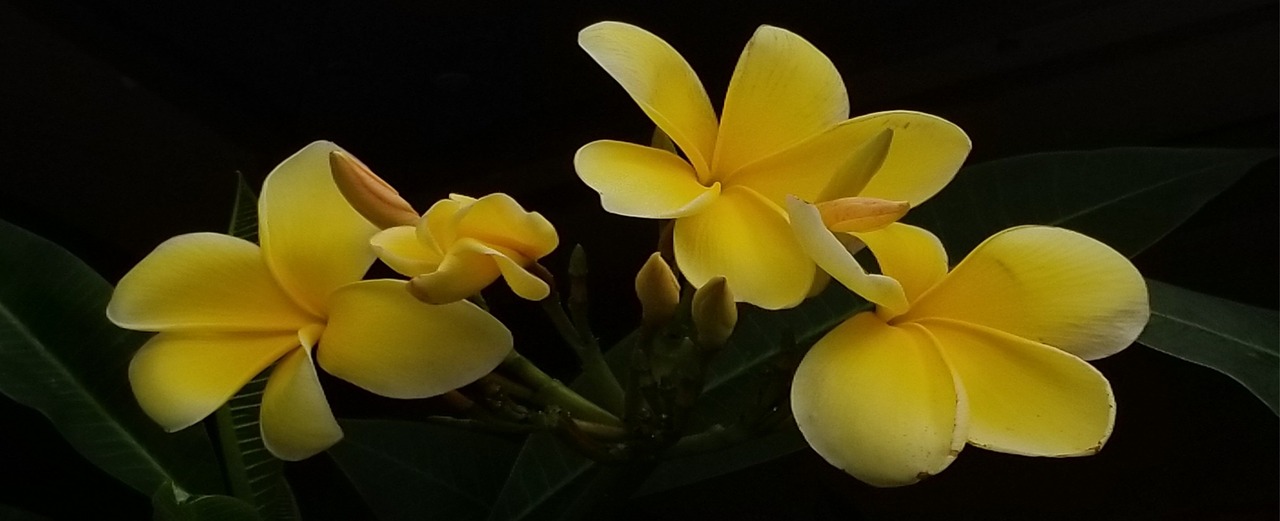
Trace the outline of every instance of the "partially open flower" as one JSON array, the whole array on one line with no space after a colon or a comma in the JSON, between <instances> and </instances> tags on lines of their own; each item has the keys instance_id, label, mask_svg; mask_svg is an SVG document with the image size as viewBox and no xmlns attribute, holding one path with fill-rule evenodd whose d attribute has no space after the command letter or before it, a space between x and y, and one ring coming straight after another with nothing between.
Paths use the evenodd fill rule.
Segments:
<instances>
[{"instance_id":1,"label":"partially open flower","mask_svg":"<svg viewBox=\"0 0 1280 521\"><path fill-rule=\"evenodd\" d=\"M527 268L558 246L558 236L553 226L539 213L525 211L510 195L495 193L477 199L455 194L434 204L415 225L397 226L384 230L373 237L372 244L379 258L394 270L411 278L409 290L423 302L439 304L457 301L476 294L501 276L518 296L531 300L540 300L549 296L550 286Z\"/></svg>"}]
</instances>

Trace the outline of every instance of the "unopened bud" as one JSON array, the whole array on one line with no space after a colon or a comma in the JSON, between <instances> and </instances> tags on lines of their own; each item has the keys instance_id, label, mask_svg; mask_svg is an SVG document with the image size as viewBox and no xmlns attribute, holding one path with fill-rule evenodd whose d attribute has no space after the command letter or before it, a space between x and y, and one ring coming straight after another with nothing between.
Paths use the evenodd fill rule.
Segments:
<instances>
[{"instance_id":1,"label":"unopened bud","mask_svg":"<svg viewBox=\"0 0 1280 521\"><path fill-rule=\"evenodd\" d=\"M670 321L674 314L679 302L679 284L669 265L664 261L660 253L653 253L638 272L635 283L636 292L642 307L642 322L647 327L658 327Z\"/></svg>"},{"instance_id":2,"label":"unopened bud","mask_svg":"<svg viewBox=\"0 0 1280 521\"><path fill-rule=\"evenodd\" d=\"M419 220L419 213L399 195L397 191L355 158L342 151L332 151L329 156L332 175L334 180L343 196L354 209L377 227L384 229L404 225L413 225Z\"/></svg>"},{"instance_id":3,"label":"unopened bud","mask_svg":"<svg viewBox=\"0 0 1280 521\"><path fill-rule=\"evenodd\" d=\"M697 343L705 348L717 348L724 345L733 331L738 317L735 299L723 277L715 277L698 289L694 294L692 301L692 317L697 333Z\"/></svg>"},{"instance_id":4,"label":"unopened bud","mask_svg":"<svg viewBox=\"0 0 1280 521\"><path fill-rule=\"evenodd\" d=\"M866 197L849 197L815 204L825 225L830 230L836 232L866 232L875 231L897 221L909 211L911 205L904 201L895 201Z\"/></svg>"}]
</instances>

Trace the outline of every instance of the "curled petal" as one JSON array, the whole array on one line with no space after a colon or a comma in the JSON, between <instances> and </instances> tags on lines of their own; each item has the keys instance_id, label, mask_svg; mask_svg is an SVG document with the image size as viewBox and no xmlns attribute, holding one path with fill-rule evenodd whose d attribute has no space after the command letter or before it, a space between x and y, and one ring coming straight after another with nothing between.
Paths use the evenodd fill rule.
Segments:
<instances>
[{"instance_id":1,"label":"curled petal","mask_svg":"<svg viewBox=\"0 0 1280 521\"><path fill-rule=\"evenodd\" d=\"M134 356L129 366L129 381L142 409L166 430L171 432L185 428L198 422L220 407L251 379L290 350L297 348L299 344L295 331L271 333L161 333L151 338Z\"/></svg>"},{"instance_id":2,"label":"curled petal","mask_svg":"<svg viewBox=\"0 0 1280 521\"><path fill-rule=\"evenodd\" d=\"M856 233L856 237L863 242L875 257L883 274L896 280L902 287L908 301L913 301L945 277L948 269L946 250L936 236L924 229L901 223L893 223L877 231Z\"/></svg>"},{"instance_id":3,"label":"curled petal","mask_svg":"<svg viewBox=\"0 0 1280 521\"><path fill-rule=\"evenodd\" d=\"M338 189L331 175L329 154L343 151L332 143L320 141L310 144L277 166L265 180L259 202L259 233L266 262L279 283L300 305L312 313L324 316L327 295L338 287L362 278L376 256L368 241L379 230L351 207Z\"/></svg>"},{"instance_id":4,"label":"curled petal","mask_svg":"<svg viewBox=\"0 0 1280 521\"><path fill-rule=\"evenodd\" d=\"M550 296L550 287L547 282L530 271L515 260L500 252L495 251L489 255L496 264L502 276L514 293L523 298L533 301L539 301Z\"/></svg>"},{"instance_id":5,"label":"curled petal","mask_svg":"<svg viewBox=\"0 0 1280 521\"><path fill-rule=\"evenodd\" d=\"M932 317L947 318L989 327L1061 349L1087 360L1101 358L1122 350L1135 340L1149 318L1148 297L1144 279L1127 259L1101 242L1070 230L1040 226L1025 226L1002 231L983 242L943 280L919 299L901 320L913 320Z\"/></svg>"},{"instance_id":6,"label":"curled petal","mask_svg":"<svg viewBox=\"0 0 1280 521\"><path fill-rule=\"evenodd\" d=\"M838 239L825 226L817 208L794 197L788 197L787 203L791 229L803 251L824 271L855 293L885 309L892 315L904 312L908 306L907 297L901 284L890 276L868 273Z\"/></svg>"},{"instance_id":7,"label":"curled petal","mask_svg":"<svg viewBox=\"0 0 1280 521\"><path fill-rule=\"evenodd\" d=\"M442 260L442 254L420 240L414 226L396 226L382 231L372 237L371 244L380 259L398 273L410 277L434 271Z\"/></svg>"},{"instance_id":8,"label":"curled petal","mask_svg":"<svg viewBox=\"0 0 1280 521\"><path fill-rule=\"evenodd\" d=\"M107 307L107 316L120 327L144 331L197 330L250 331L274 331L295 329L315 319L290 299L272 277L257 246L245 240L214 233L194 233L171 238L160 245L120 280Z\"/></svg>"},{"instance_id":9,"label":"curled petal","mask_svg":"<svg viewBox=\"0 0 1280 521\"><path fill-rule=\"evenodd\" d=\"M964 393L926 331L916 326L901 328L887 325L871 313L862 313L839 325L814 345L797 368L791 391L791 402L797 425L811 447L828 462L867 483L881 487L907 485L944 470L964 446L967 429L966 406Z\"/></svg>"},{"instance_id":10,"label":"curled petal","mask_svg":"<svg viewBox=\"0 0 1280 521\"><path fill-rule=\"evenodd\" d=\"M414 299L405 290L403 281L373 280L356 283L342 288L333 295L332 314L321 341L317 357L320 364L326 371L377 394L397 398L421 398L438 395L468 384L493 370L512 349L511 333L497 320L471 303L462 301L444 305L429 305Z\"/></svg>"},{"instance_id":11,"label":"curled petal","mask_svg":"<svg viewBox=\"0 0 1280 521\"><path fill-rule=\"evenodd\" d=\"M527 212L510 195L495 193L480 198L460 211L456 229L456 235L476 239L489 245L517 252L528 259L536 260L548 254L558 246L558 235L550 222L537 212Z\"/></svg>"},{"instance_id":12,"label":"curled petal","mask_svg":"<svg viewBox=\"0 0 1280 521\"><path fill-rule=\"evenodd\" d=\"M749 189L740 187L730 187L711 205L698 214L677 220L674 233L674 249L678 268L693 285L700 287L716 276L724 277L736 299L768 309L779 309L795 306L805 298L813 285L816 270L813 262L800 248L784 213L775 205Z\"/></svg>"},{"instance_id":13,"label":"curled petal","mask_svg":"<svg viewBox=\"0 0 1280 521\"><path fill-rule=\"evenodd\" d=\"M894 135L891 128L882 128L877 133L868 135L866 127L861 118L846 121L790 147L739 168L731 177L733 184L751 187L772 201L782 204L786 196L793 195L807 201L820 202L839 198L857 196L883 164L888 156Z\"/></svg>"},{"instance_id":14,"label":"curled petal","mask_svg":"<svg viewBox=\"0 0 1280 521\"><path fill-rule=\"evenodd\" d=\"M761 26L747 44L737 64L727 92L712 170L728 178L740 167L783 150L848 118L849 102L843 81L831 61L811 44L792 32L772 26Z\"/></svg>"},{"instance_id":15,"label":"curled petal","mask_svg":"<svg viewBox=\"0 0 1280 521\"><path fill-rule=\"evenodd\" d=\"M718 124L713 108L701 83L688 63L668 44L656 36L638 27L618 22L600 22L584 29L579 33L578 44L618 82L654 122L661 129L681 148L699 173L698 178L706 180L709 173L710 158L715 147Z\"/></svg>"},{"instance_id":16,"label":"curled petal","mask_svg":"<svg viewBox=\"0 0 1280 521\"><path fill-rule=\"evenodd\" d=\"M614 141L595 141L580 148L574 159L575 169L582 180L601 195L601 202L605 210L619 215L650 218L675 218L695 214L713 201L720 192L720 184L701 185L690 165L677 156L668 152L644 146Z\"/></svg>"},{"instance_id":17,"label":"curled petal","mask_svg":"<svg viewBox=\"0 0 1280 521\"><path fill-rule=\"evenodd\" d=\"M892 145L882 165L857 195L892 200L908 201L912 207L918 206L942 189L956 174L971 149L971 143L967 135L955 124L933 115L908 111L891 111L865 115L851 120L846 131L853 134L845 139L860 141L871 138L885 129L893 129Z\"/></svg>"},{"instance_id":18,"label":"curled petal","mask_svg":"<svg viewBox=\"0 0 1280 521\"><path fill-rule=\"evenodd\" d=\"M316 454L332 446L342 439L343 434L332 413L322 389L308 347L296 349L278 363L268 380L263 396L260 413L260 425L264 446L278 458L288 461L298 461Z\"/></svg>"},{"instance_id":19,"label":"curled petal","mask_svg":"<svg viewBox=\"0 0 1280 521\"><path fill-rule=\"evenodd\" d=\"M963 384L969 400L970 420L969 442L982 448L1020 455L1061 457L1091 455L1100 450L1112 431L1115 414L1115 401L1109 382L1091 365L1072 355L1042 344L988 328L942 319L932 319L919 322L934 335L945 358Z\"/></svg>"},{"instance_id":20,"label":"curled petal","mask_svg":"<svg viewBox=\"0 0 1280 521\"><path fill-rule=\"evenodd\" d=\"M446 252L457 238L456 233L457 223L460 218L459 212L475 200L455 194L451 194L450 198L438 201L430 207L418 224L416 231L419 239L426 248L433 251Z\"/></svg>"},{"instance_id":21,"label":"curled petal","mask_svg":"<svg viewBox=\"0 0 1280 521\"><path fill-rule=\"evenodd\" d=\"M474 239L461 239L454 244L435 271L414 277L410 282L410 292L424 302L435 304L445 304L461 300L476 294L495 281L502 273L498 265L493 259L495 250Z\"/></svg>"}]
</instances>

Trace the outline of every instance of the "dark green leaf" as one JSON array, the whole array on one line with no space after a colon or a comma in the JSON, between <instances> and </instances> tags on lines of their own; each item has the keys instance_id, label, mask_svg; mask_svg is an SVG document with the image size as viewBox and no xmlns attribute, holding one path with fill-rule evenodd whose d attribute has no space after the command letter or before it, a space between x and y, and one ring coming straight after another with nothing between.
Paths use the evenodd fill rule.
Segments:
<instances>
[{"instance_id":1,"label":"dark green leaf","mask_svg":"<svg viewBox=\"0 0 1280 521\"><path fill-rule=\"evenodd\" d=\"M48 518L7 505L0 505L0 519L7 521L48 521Z\"/></svg>"},{"instance_id":2,"label":"dark green leaf","mask_svg":"<svg viewBox=\"0 0 1280 521\"><path fill-rule=\"evenodd\" d=\"M237 498L220 495L191 495L173 488L172 484L167 483L153 494L152 501L154 511L153 518L156 521L261 521L253 506Z\"/></svg>"},{"instance_id":3,"label":"dark green leaf","mask_svg":"<svg viewBox=\"0 0 1280 521\"><path fill-rule=\"evenodd\" d=\"M637 497L694 483L733 472L789 454L808 446L794 422L789 421L778 430L753 437L721 449L670 459L663 461L636 492Z\"/></svg>"},{"instance_id":4,"label":"dark green leaf","mask_svg":"<svg viewBox=\"0 0 1280 521\"><path fill-rule=\"evenodd\" d=\"M1094 151L1053 152L1002 159L964 168L942 192L908 214L904 221L927 228L938 236L956 261L990 235L1009 227L1028 224L1056 225L1092 236L1130 257L1144 250L1187 219L1202 206L1275 152L1268 150L1234 150L1138 148L1117 148Z\"/></svg>"},{"instance_id":5,"label":"dark green leaf","mask_svg":"<svg viewBox=\"0 0 1280 521\"><path fill-rule=\"evenodd\" d=\"M1241 383L1270 407L1273 413L1280 414L1280 331L1280 313L1198 293L1175 286L1148 279L1152 315L1150 321L1138 340L1142 344L1171 355L1222 372Z\"/></svg>"},{"instance_id":6,"label":"dark green leaf","mask_svg":"<svg viewBox=\"0 0 1280 521\"><path fill-rule=\"evenodd\" d=\"M54 244L0 220L0 272L5 276L0 288L0 390L14 400L41 411L78 452L105 471L147 496L168 481L187 491L214 492L222 490L211 445L204 430L196 427L168 435L142 412L131 393L127 377L128 361L147 335L118 329L105 318L105 308L113 290L110 284L68 252Z\"/></svg>"},{"instance_id":7,"label":"dark green leaf","mask_svg":"<svg viewBox=\"0 0 1280 521\"><path fill-rule=\"evenodd\" d=\"M379 518L385 521L417 519L484 520L499 494L499 488L516 458L517 446L512 442L486 434L427 424L398 421L342 420L345 439L328 451Z\"/></svg>"},{"instance_id":8,"label":"dark green leaf","mask_svg":"<svg viewBox=\"0 0 1280 521\"><path fill-rule=\"evenodd\" d=\"M489 521L569 520L582 516L591 507L593 483L602 472L602 466L576 452L550 433L538 432L528 436L493 506Z\"/></svg>"}]
</instances>

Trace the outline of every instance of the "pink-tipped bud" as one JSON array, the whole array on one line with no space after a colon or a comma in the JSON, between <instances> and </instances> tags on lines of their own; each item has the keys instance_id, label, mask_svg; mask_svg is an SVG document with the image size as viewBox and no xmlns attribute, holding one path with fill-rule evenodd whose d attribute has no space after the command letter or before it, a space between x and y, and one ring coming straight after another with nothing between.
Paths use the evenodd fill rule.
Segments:
<instances>
[{"instance_id":1,"label":"pink-tipped bud","mask_svg":"<svg viewBox=\"0 0 1280 521\"><path fill-rule=\"evenodd\" d=\"M376 226L383 229L405 225L413 225L418 221L419 215L410 204L401 197L395 189L375 174L365 165L347 153L340 151L332 151L329 156L332 176L340 191L351 206L364 217Z\"/></svg>"}]
</instances>

